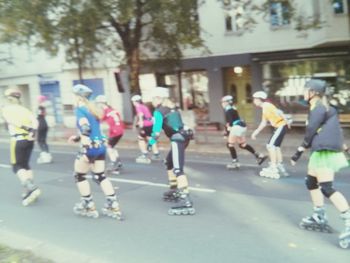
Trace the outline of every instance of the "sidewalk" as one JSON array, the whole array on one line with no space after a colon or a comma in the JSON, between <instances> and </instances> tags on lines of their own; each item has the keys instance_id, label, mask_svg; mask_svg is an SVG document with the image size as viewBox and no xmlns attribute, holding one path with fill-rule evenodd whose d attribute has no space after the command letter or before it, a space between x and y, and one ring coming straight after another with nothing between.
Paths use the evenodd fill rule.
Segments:
<instances>
[{"instance_id":1,"label":"sidewalk","mask_svg":"<svg viewBox=\"0 0 350 263\"><path fill-rule=\"evenodd\" d=\"M223 132L211 129L198 128L195 133L195 140L191 142L188 148L188 151L202 153L228 153L226 146L226 141L223 137ZM49 130L48 137L48 141L49 145L62 145L66 144L68 136L76 134L76 129L57 126ZM287 155L292 155L303 140L303 129L295 129L289 131L286 136L282 145L283 152ZM260 135L259 133L257 140L254 141L250 139L251 130L249 130L247 140L258 152L266 152L266 146L265 146L271 135L270 129L266 128ZM137 131L134 129L127 128L121 140L118 144L119 148L131 148L138 149L137 138ZM160 146L166 149L168 148L169 141L163 133L159 140ZM1 128L0 133L0 139L5 142L9 137L8 132ZM240 154L250 154L242 150Z\"/></svg>"},{"instance_id":2,"label":"sidewalk","mask_svg":"<svg viewBox=\"0 0 350 263\"><path fill-rule=\"evenodd\" d=\"M203 153L228 153L226 146L226 141L223 137L223 132L209 127L206 129L201 127L195 130L195 140L191 142L188 148L188 151ZM288 131L282 145L282 150L285 156L290 156L294 154L298 146L302 143L304 134L304 128L295 128ZM66 145L68 137L77 133L75 128L69 128L61 126L57 126L49 129L48 140L49 145ZM271 130L268 126L260 135L259 133L257 140L253 141L250 137L252 131L252 127L250 127L247 138L247 142L253 146L258 152L266 152L266 144L271 136ZM131 148L136 149L138 148L137 141L137 132L135 129L127 128L123 136L118 145L119 148ZM167 149L170 142L162 132L159 142L160 146ZM3 141L6 141L9 137L7 132L2 126L0 129L0 136ZM350 145L350 130L344 130L345 141ZM250 154L246 151L240 151L240 154Z\"/></svg>"}]
</instances>

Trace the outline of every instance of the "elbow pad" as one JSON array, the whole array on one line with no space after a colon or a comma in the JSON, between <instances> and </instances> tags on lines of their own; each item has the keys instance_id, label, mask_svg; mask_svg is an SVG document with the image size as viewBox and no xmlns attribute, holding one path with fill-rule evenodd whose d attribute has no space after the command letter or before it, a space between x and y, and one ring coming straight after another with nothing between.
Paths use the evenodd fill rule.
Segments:
<instances>
[{"instance_id":1,"label":"elbow pad","mask_svg":"<svg viewBox=\"0 0 350 263\"><path fill-rule=\"evenodd\" d=\"M91 132L91 129L89 125L87 124L85 124L81 126L81 133L82 135L87 136L89 137Z\"/></svg>"}]
</instances>

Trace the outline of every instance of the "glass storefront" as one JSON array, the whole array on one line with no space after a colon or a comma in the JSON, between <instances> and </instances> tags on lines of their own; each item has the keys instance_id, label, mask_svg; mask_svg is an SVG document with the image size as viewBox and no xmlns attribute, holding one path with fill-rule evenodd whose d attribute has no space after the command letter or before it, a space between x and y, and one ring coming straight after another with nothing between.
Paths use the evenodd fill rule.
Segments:
<instances>
[{"instance_id":1,"label":"glass storefront","mask_svg":"<svg viewBox=\"0 0 350 263\"><path fill-rule=\"evenodd\" d=\"M350 57L345 58L337 58L317 59L300 61L300 60L291 61L267 62L262 65L263 71L263 87L268 93L273 102L281 108L285 112L297 116L301 116L307 113L308 108L303 99L304 84L311 78L319 78L325 80L329 84L328 95L331 103L337 107L341 116L341 120L348 118L350 121Z\"/></svg>"},{"instance_id":2,"label":"glass storefront","mask_svg":"<svg viewBox=\"0 0 350 263\"><path fill-rule=\"evenodd\" d=\"M171 93L171 97L176 99L175 100L184 111L191 110L195 113L195 120L207 120L208 118L209 101L208 86L208 79L206 71L189 71L187 72L182 72L178 74L170 74L165 76L165 84L170 87Z\"/></svg>"}]
</instances>

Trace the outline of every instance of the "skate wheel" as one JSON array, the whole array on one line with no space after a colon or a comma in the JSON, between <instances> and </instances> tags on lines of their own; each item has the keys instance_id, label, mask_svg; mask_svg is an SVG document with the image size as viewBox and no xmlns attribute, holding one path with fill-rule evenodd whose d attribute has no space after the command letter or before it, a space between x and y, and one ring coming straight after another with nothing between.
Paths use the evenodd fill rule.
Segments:
<instances>
[{"instance_id":1,"label":"skate wheel","mask_svg":"<svg viewBox=\"0 0 350 263\"><path fill-rule=\"evenodd\" d=\"M339 246L344 249L347 249L349 246L349 240L347 239L343 239L339 240Z\"/></svg>"},{"instance_id":2,"label":"skate wheel","mask_svg":"<svg viewBox=\"0 0 350 263\"><path fill-rule=\"evenodd\" d=\"M172 215L170 216L175 215L174 211L171 209L169 209L168 211L168 215Z\"/></svg>"},{"instance_id":3,"label":"skate wheel","mask_svg":"<svg viewBox=\"0 0 350 263\"><path fill-rule=\"evenodd\" d=\"M333 229L328 225L326 225L324 229L326 233L333 233Z\"/></svg>"},{"instance_id":4,"label":"skate wheel","mask_svg":"<svg viewBox=\"0 0 350 263\"><path fill-rule=\"evenodd\" d=\"M184 215L188 215L189 213L190 212L186 209L185 209L181 211L181 214Z\"/></svg>"},{"instance_id":5,"label":"skate wheel","mask_svg":"<svg viewBox=\"0 0 350 263\"><path fill-rule=\"evenodd\" d=\"M96 211L91 214L89 215L88 216L95 219L99 217L99 213Z\"/></svg>"},{"instance_id":6,"label":"skate wheel","mask_svg":"<svg viewBox=\"0 0 350 263\"><path fill-rule=\"evenodd\" d=\"M194 209L190 209L189 212L190 215L194 215L195 213L195 209L193 208Z\"/></svg>"}]
</instances>

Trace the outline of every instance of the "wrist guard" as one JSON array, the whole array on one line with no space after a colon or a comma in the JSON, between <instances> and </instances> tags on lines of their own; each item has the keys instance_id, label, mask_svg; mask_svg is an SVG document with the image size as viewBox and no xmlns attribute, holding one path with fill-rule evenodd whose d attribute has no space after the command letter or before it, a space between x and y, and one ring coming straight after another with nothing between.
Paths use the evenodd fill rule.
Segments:
<instances>
[{"instance_id":1,"label":"wrist guard","mask_svg":"<svg viewBox=\"0 0 350 263\"><path fill-rule=\"evenodd\" d=\"M298 147L297 151L295 153L291 158L292 161L297 162L300 158L304 151L304 148L302 147Z\"/></svg>"}]
</instances>

